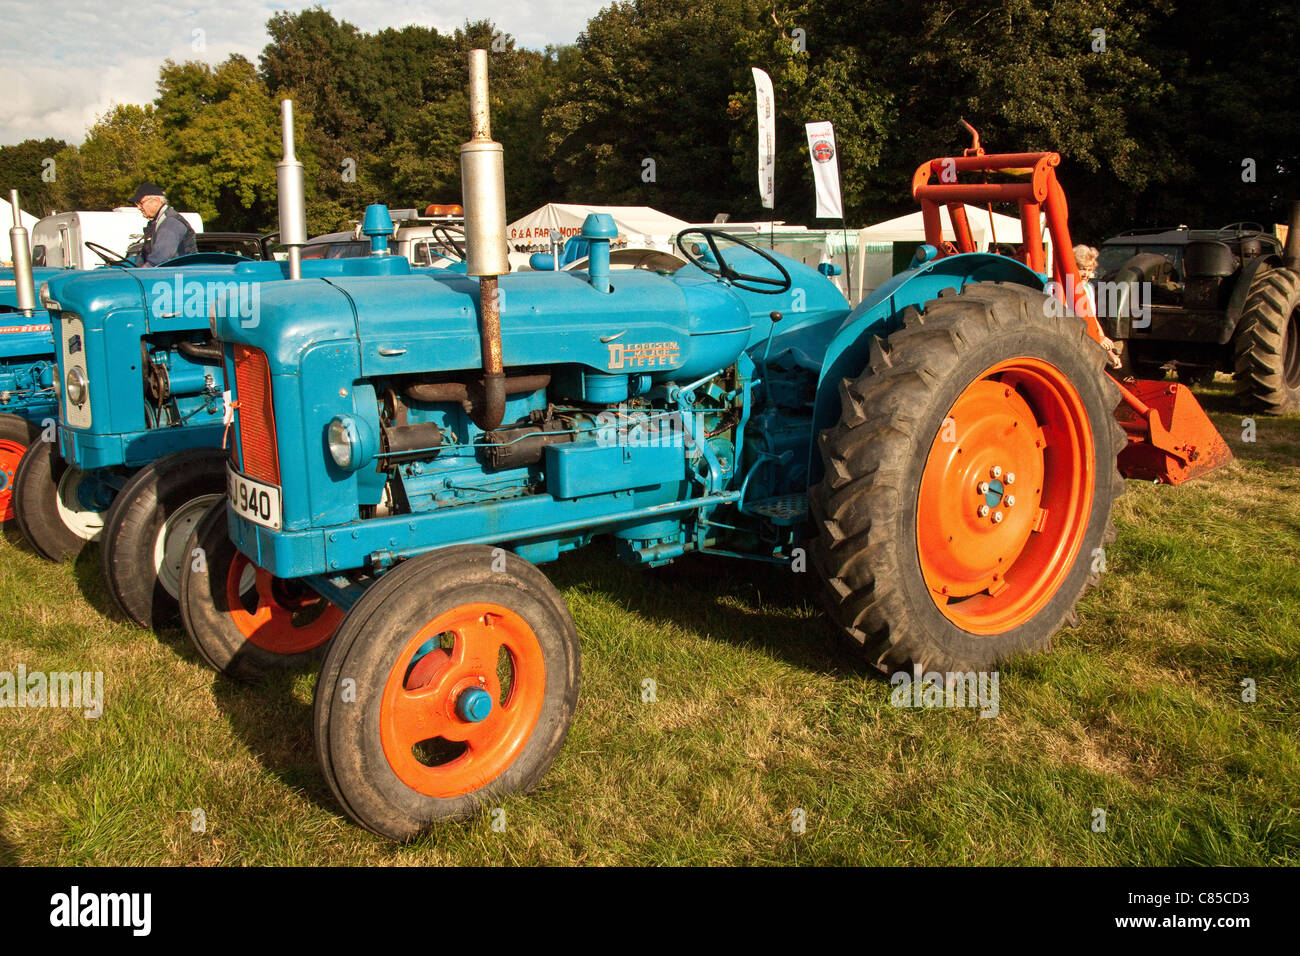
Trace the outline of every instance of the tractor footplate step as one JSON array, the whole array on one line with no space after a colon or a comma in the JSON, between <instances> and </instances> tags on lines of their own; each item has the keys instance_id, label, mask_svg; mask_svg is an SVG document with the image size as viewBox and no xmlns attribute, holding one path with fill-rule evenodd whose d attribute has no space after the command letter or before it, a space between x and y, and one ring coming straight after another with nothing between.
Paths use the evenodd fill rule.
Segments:
<instances>
[{"instance_id":1,"label":"tractor footplate step","mask_svg":"<svg viewBox=\"0 0 1300 956\"><path fill-rule=\"evenodd\" d=\"M746 505L745 510L749 513L759 515L780 526L788 526L798 524L805 520L808 509L806 493L783 495L760 500Z\"/></svg>"}]
</instances>

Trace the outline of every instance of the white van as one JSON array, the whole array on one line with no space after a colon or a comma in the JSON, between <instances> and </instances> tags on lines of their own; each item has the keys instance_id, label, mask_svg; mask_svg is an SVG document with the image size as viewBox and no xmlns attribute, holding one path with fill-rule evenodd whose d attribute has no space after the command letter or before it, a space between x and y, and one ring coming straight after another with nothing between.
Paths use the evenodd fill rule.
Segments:
<instances>
[{"instance_id":1,"label":"white van","mask_svg":"<svg viewBox=\"0 0 1300 956\"><path fill-rule=\"evenodd\" d=\"M134 206L118 207L111 211L78 211L58 213L40 219L31 230L32 258L34 266L88 269L105 264L110 259L85 245L88 241L96 244L119 256L129 256L132 245L142 240L145 223L143 215ZM181 213L197 233L204 231L201 217L196 213Z\"/></svg>"}]
</instances>

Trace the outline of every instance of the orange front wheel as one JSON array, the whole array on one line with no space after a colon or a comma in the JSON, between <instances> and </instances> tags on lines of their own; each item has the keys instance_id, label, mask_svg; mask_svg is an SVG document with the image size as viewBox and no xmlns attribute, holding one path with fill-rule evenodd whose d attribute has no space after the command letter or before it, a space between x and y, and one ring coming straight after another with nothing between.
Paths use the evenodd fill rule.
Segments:
<instances>
[{"instance_id":1,"label":"orange front wheel","mask_svg":"<svg viewBox=\"0 0 1300 956\"><path fill-rule=\"evenodd\" d=\"M398 840L412 838L442 819L466 817L484 806L487 799L532 788L558 754L577 703L579 650L576 628L562 599L537 568L511 554L483 547L453 547L412 559L385 574L352 608L327 653L317 685L315 709L316 746L323 772L343 807L364 827Z\"/></svg>"},{"instance_id":2,"label":"orange front wheel","mask_svg":"<svg viewBox=\"0 0 1300 956\"><path fill-rule=\"evenodd\" d=\"M255 682L275 672L305 667L320 653L343 619L343 610L325 600L301 582L276 578L240 553L228 537L225 497L211 505L184 546L178 599L182 623L195 648L207 663L228 677Z\"/></svg>"}]
</instances>

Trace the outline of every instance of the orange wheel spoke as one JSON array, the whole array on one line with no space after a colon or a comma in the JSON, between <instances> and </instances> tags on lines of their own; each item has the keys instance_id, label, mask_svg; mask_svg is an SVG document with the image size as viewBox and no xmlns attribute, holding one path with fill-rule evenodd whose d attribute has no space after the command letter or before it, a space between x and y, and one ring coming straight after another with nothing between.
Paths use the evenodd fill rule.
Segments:
<instances>
[{"instance_id":1,"label":"orange wheel spoke","mask_svg":"<svg viewBox=\"0 0 1300 956\"><path fill-rule=\"evenodd\" d=\"M546 682L545 665L536 635L519 614L499 605L480 603L463 605L436 617L408 639L394 660L382 697L380 726L382 748L391 768L406 785L429 796L448 797L473 792L500 776L523 751L542 711ZM463 745L464 752L436 763L423 762L414 745L435 738ZM500 704L501 684L497 673L502 647L508 648L513 670L511 697L507 705ZM451 633L454 639L450 651L433 650L410 668L412 657L432 639ZM415 692L403 685L418 673L427 682Z\"/></svg>"}]
</instances>

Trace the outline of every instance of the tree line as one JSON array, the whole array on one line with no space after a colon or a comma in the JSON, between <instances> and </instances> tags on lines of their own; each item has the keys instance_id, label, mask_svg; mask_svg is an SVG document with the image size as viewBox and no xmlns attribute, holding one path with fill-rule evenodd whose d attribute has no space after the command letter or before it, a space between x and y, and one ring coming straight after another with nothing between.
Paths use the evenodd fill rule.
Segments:
<instances>
[{"instance_id":1,"label":"tree line","mask_svg":"<svg viewBox=\"0 0 1300 956\"><path fill-rule=\"evenodd\" d=\"M279 99L296 100L299 157L307 169L309 229L313 234L348 227L371 201L402 207L460 201L458 146L469 136L465 54L476 46L490 50L493 136L505 145L508 213L520 215L547 201L650 205L689 221L768 219L757 194L755 99L749 67L763 67L773 78L777 107L776 219L812 225L813 191L803 123L819 119L835 123L846 218L855 226L911 210L910 176L924 159L957 153L970 144L960 119L977 126L988 151L1057 150L1076 237L1095 242L1122 228L1147 225L1217 226L1236 220L1280 221L1286 199L1300 199L1300 97L1292 52L1300 39L1296 17L1284 7L1244 9L1210 0L889 0L622 0L598 12L574 44L537 51L521 48L503 24L479 19L449 33L416 26L365 33L319 7L273 15L258 64L235 54L219 64L163 62L152 103L116 105L94 122L80 147L50 138L0 148L0 186L21 189L28 210L107 208L124 203L141 179L163 183L176 206L200 212L209 229L275 229L275 165L280 157Z\"/></svg>"}]
</instances>

